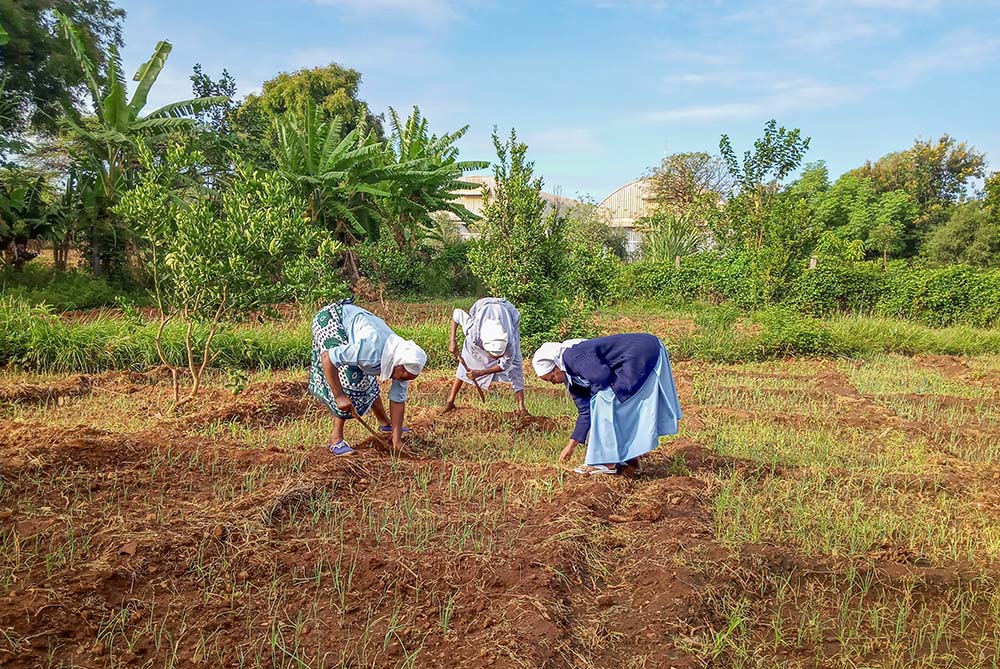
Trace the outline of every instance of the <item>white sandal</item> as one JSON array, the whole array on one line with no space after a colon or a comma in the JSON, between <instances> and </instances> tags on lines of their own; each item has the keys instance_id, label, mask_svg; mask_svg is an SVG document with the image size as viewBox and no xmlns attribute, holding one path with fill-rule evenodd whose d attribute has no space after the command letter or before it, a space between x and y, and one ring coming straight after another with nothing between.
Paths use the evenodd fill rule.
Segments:
<instances>
[{"instance_id":1,"label":"white sandal","mask_svg":"<svg viewBox=\"0 0 1000 669\"><path fill-rule=\"evenodd\" d=\"M575 468L573 471L578 474L585 475L617 474L617 467L609 467L605 465L596 465L592 466L586 465L582 465Z\"/></svg>"}]
</instances>

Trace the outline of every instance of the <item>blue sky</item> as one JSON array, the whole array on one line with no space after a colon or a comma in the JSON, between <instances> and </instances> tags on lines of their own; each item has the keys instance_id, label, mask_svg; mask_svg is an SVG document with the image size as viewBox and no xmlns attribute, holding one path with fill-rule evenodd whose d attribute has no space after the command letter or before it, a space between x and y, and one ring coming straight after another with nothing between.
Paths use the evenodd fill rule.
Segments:
<instances>
[{"instance_id":1,"label":"blue sky","mask_svg":"<svg viewBox=\"0 0 1000 669\"><path fill-rule=\"evenodd\" d=\"M361 96L377 114L391 106L403 112L418 104L436 132L449 131L467 123L472 127L461 146L464 158L492 160L491 129L516 127L548 189L569 196L587 194L598 199L657 164L665 152L717 150L720 134L728 133L739 152L749 146L769 117L813 137L807 160L826 160L834 175L923 138L949 133L987 152L995 169L1000 163L1000 0L784 0L727 2L720 0L566 0L549 2L483 0L119 0L127 12L124 59L130 72L147 58L157 39L168 38L175 48L151 104L190 96L190 69L197 61L216 77L224 66L236 77L240 95L256 90L275 73L337 62L363 73Z\"/></svg>"}]
</instances>

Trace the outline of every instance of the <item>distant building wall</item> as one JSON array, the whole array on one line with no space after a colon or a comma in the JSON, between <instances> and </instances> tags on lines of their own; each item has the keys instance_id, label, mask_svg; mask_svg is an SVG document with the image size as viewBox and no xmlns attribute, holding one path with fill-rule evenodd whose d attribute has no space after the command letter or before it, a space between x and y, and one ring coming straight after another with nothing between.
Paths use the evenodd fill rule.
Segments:
<instances>
[{"instance_id":1,"label":"distant building wall","mask_svg":"<svg viewBox=\"0 0 1000 669\"><path fill-rule=\"evenodd\" d=\"M654 205L654 199L647 179L637 179L622 186L611 193L599 205L609 212L610 224L614 227L621 228L626 232L627 240L627 248L630 258L636 258L641 251L643 234L636 226L636 221L652 212Z\"/></svg>"},{"instance_id":2,"label":"distant building wall","mask_svg":"<svg viewBox=\"0 0 1000 669\"><path fill-rule=\"evenodd\" d=\"M484 207L483 186L487 186L492 193L494 189L494 178L490 176L477 176L464 176L461 181L478 184L476 188L456 191L456 202L464 207L477 216L482 216ZM541 198L547 202L547 210L557 207L564 208L580 204L577 200L545 192L541 192ZM478 238L478 233L472 230L454 214L448 213L448 218L456 227L460 235L465 239Z\"/></svg>"}]
</instances>

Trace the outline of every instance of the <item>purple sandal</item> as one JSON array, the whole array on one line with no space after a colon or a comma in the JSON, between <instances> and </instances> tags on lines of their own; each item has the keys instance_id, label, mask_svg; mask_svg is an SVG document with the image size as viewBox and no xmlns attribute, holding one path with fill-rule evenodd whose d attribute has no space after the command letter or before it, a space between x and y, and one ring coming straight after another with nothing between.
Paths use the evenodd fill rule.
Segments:
<instances>
[{"instance_id":1,"label":"purple sandal","mask_svg":"<svg viewBox=\"0 0 1000 669\"><path fill-rule=\"evenodd\" d=\"M336 457L348 456L356 452L352 449L346 441L342 440L336 444L329 444L328 447L329 451Z\"/></svg>"},{"instance_id":2,"label":"purple sandal","mask_svg":"<svg viewBox=\"0 0 1000 669\"><path fill-rule=\"evenodd\" d=\"M385 426L380 426L379 431L383 433L392 433L392 425L387 425ZM410 429L404 426L401 431L404 434L409 433Z\"/></svg>"}]
</instances>

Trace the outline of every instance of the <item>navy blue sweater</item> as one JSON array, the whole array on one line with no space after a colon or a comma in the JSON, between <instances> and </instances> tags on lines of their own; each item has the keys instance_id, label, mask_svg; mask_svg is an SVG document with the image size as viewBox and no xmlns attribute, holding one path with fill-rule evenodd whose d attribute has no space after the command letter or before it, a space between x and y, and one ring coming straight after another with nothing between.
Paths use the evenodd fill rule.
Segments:
<instances>
[{"instance_id":1,"label":"navy blue sweater","mask_svg":"<svg viewBox=\"0 0 1000 669\"><path fill-rule=\"evenodd\" d=\"M618 334L584 341L566 350L561 358L567 374L586 382L588 386L580 386L567 380L569 391L578 409L578 417L572 439L582 442L586 439L590 425L590 401L592 394L610 387L619 401L624 402L635 394L644 384L655 367L659 358L661 344L658 338L650 334Z\"/></svg>"}]
</instances>

